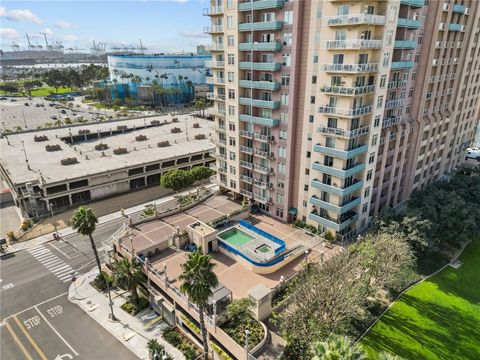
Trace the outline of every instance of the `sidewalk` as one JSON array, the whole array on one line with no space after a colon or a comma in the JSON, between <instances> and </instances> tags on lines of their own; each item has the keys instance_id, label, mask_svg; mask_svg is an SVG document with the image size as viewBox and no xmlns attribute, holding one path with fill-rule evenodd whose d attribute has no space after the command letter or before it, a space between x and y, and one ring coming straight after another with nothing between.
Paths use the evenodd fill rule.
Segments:
<instances>
[{"instance_id":1,"label":"sidewalk","mask_svg":"<svg viewBox=\"0 0 480 360\"><path fill-rule=\"evenodd\" d=\"M147 342L151 339L155 338L166 350L174 359L184 359L184 355L177 349L165 341L161 336L162 332L168 325L149 307L135 316L130 315L119 307L126 301L123 297L124 291L119 292L112 291L112 298L114 313L118 321L111 321L108 317L110 313L107 294L101 293L91 286L90 284L98 274L98 269L94 269L81 276L70 286L68 298L73 303L77 305L114 337L118 340L140 359L148 359Z\"/></svg>"},{"instance_id":2,"label":"sidewalk","mask_svg":"<svg viewBox=\"0 0 480 360\"><path fill-rule=\"evenodd\" d=\"M145 209L145 206L154 203L158 205L174 200L176 195L171 195L164 197L149 201L139 205L124 209L124 216L119 210L109 214L99 217L97 227L102 224L122 218L126 221L128 216L132 216L141 212ZM36 247L40 245L53 240L53 232L46 234L27 241L16 243L8 247L8 253L12 253L23 250ZM58 230L59 237L64 237L75 233L77 232L70 227ZM209 184L205 186L206 189L215 190L218 186L215 184ZM188 195L192 190L179 193L179 195ZM86 204L87 208L88 204Z\"/></svg>"}]
</instances>

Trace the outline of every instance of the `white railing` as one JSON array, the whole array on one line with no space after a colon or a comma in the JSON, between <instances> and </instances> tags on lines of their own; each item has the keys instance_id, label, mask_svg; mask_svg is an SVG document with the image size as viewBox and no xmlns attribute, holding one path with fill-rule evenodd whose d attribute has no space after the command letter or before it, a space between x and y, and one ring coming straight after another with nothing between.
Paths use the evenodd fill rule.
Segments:
<instances>
[{"instance_id":1,"label":"white railing","mask_svg":"<svg viewBox=\"0 0 480 360\"><path fill-rule=\"evenodd\" d=\"M385 24L385 16L369 14L351 14L347 15L339 15L335 16L327 17L328 21L328 25L334 26L337 25L370 24L374 24L381 25Z\"/></svg>"},{"instance_id":2,"label":"white railing","mask_svg":"<svg viewBox=\"0 0 480 360\"><path fill-rule=\"evenodd\" d=\"M249 169L253 169L253 163L251 162L249 162L241 160L240 163L240 165L244 167Z\"/></svg>"},{"instance_id":3,"label":"white railing","mask_svg":"<svg viewBox=\"0 0 480 360\"><path fill-rule=\"evenodd\" d=\"M368 63L366 64L323 64L320 66L322 71L341 72L357 73L374 72L378 71L378 63Z\"/></svg>"},{"instance_id":4,"label":"white railing","mask_svg":"<svg viewBox=\"0 0 480 360\"><path fill-rule=\"evenodd\" d=\"M359 108L354 109L350 109L340 108L329 106L320 106L318 111L321 113L331 114L335 114L347 116L359 116L371 113L372 111L372 107L373 106L369 105L368 106L364 106Z\"/></svg>"},{"instance_id":5,"label":"white railing","mask_svg":"<svg viewBox=\"0 0 480 360\"><path fill-rule=\"evenodd\" d=\"M325 42L326 49L378 49L382 48L382 44L383 44L382 40L375 40L353 39L348 40L329 40Z\"/></svg>"},{"instance_id":6,"label":"white railing","mask_svg":"<svg viewBox=\"0 0 480 360\"><path fill-rule=\"evenodd\" d=\"M369 126L362 126L361 128L353 130L348 130L323 126L319 126L318 131L325 134L329 134L336 135L349 138L352 138L366 134L369 132Z\"/></svg>"}]
</instances>

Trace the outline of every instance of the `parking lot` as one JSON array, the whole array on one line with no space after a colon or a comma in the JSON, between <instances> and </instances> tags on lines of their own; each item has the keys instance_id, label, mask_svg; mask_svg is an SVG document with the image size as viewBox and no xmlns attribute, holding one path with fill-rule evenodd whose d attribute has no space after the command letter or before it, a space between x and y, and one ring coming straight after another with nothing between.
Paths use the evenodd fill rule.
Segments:
<instances>
[{"instance_id":1,"label":"parking lot","mask_svg":"<svg viewBox=\"0 0 480 360\"><path fill-rule=\"evenodd\" d=\"M54 124L57 119L64 120L67 116L74 122L75 115L80 116L89 121L93 121L99 115L107 116L114 115L114 110L98 110L82 103L80 98L73 102L72 110L60 104L45 100L41 97L35 97L30 99L27 97L17 97L13 98L9 97L5 100L0 100L0 113L2 130L9 130L14 131L24 129L35 129L48 123ZM50 106L51 103L56 106Z\"/></svg>"}]
</instances>

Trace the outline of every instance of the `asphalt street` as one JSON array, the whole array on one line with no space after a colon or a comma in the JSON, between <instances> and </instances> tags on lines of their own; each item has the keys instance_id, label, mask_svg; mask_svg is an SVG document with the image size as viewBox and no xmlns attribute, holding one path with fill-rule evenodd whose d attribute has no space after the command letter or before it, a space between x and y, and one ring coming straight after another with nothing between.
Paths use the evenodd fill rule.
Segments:
<instances>
[{"instance_id":1,"label":"asphalt street","mask_svg":"<svg viewBox=\"0 0 480 360\"><path fill-rule=\"evenodd\" d=\"M116 359L136 359L134 355L79 308L68 300L67 293L74 274L80 274L88 271L96 265L88 237L72 234L59 241L53 241L34 248L7 255L1 258L0 265L0 321L0 359L51 359L55 360L70 359L111 359L113 353ZM99 225L93 235L100 253L103 247L102 242L110 237L126 220L122 218Z\"/></svg>"}]
</instances>

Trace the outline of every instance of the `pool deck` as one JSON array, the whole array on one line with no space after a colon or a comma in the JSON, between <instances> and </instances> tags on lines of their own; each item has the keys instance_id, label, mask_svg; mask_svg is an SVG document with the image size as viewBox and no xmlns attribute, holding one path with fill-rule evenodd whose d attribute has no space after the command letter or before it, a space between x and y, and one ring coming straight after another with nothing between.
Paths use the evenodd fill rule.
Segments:
<instances>
[{"instance_id":1,"label":"pool deck","mask_svg":"<svg viewBox=\"0 0 480 360\"><path fill-rule=\"evenodd\" d=\"M219 252L211 254L215 266L214 270L220 282L232 292L233 297L237 299L247 297L249 290L259 284L272 288L278 285L281 277L288 278L302 269L308 261L318 261L322 253L324 260L328 260L331 256L339 251L339 247L329 247L319 244L309 250L308 255L303 255L284 266L276 272L266 275L256 274L240 263ZM132 240L134 249L138 252L153 245L164 241L175 232L177 225L181 233L185 230L186 226L199 220L205 223L241 208L240 204L232 201L224 196L216 196L189 210L173 216L139 225L134 229ZM313 237L307 234L303 230L294 228L289 225L264 215L252 215L248 220L257 227L285 241L288 249L301 244L307 247L312 241ZM187 253L170 248L148 259L157 270L163 270L165 264L167 268L167 275L171 283L180 286L178 278L182 271L181 266L186 261ZM128 238L123 238L122 244L129 249L130 245Z\"/></svg>"}]
</instances>

